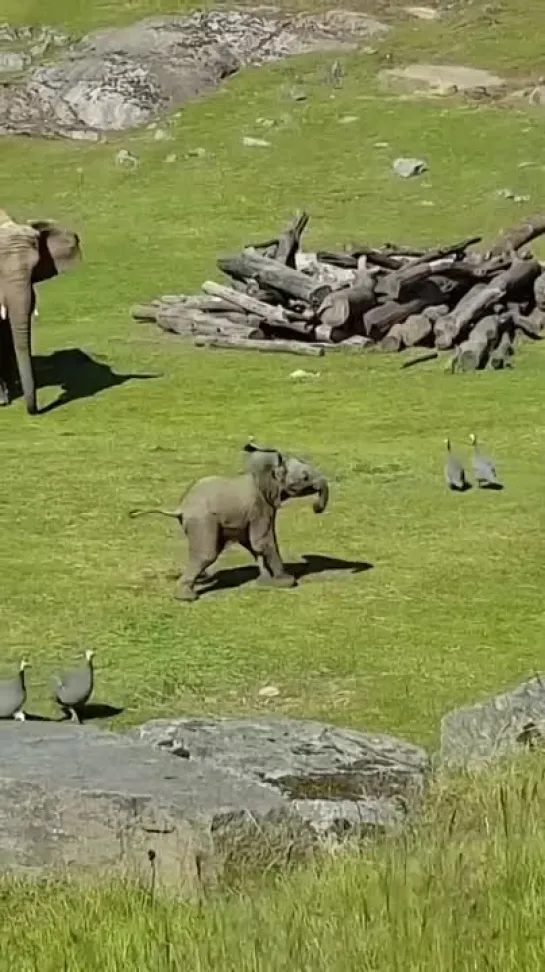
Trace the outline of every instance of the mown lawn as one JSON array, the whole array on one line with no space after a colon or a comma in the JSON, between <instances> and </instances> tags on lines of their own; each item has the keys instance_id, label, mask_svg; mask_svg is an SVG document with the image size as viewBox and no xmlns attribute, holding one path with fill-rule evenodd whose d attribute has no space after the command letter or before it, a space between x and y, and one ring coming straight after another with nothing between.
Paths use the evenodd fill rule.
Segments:
<instances>
[{"instance_id":1,"label":"mown lawn","mask_svg":"<svg viewBox=\"0 0 545 972\"><path fill-rule=\"evenodd\" d=\"M334 93L322 79L327 59L311 58L241 75L216 94L185 109L172 125L173 141L159 143L146 131L101 145L1 140L0 203L18 216L51 216L74 225L82 235L85 260L78 272L42 286L36 336L43 383L41 404L54 402L74 351L89 358L73 375L72 400L30 421L20 402L0 413L0 583L2 670L10 671L22 655L31 658L29 709L49 713L48 676L89 644L97 650L97 700L124 707L110 727L121 728L163 714L267 712L316 717L373 731L386 730L434 747L443 712L505 688L542 667L545 628L543 512L545 351L536 343L519 350L514 371L450 377L435 362L402 372L399 357L330 355L320 361L199 351L129 318L129 305L166 293L196 290L215 271L215 256L272 233L300 206L312 214L307 244L335 247L350 239L431 243L482 233L486 238L543 206L543 116L486 105L398 100L379 92L373 77L386 58L449 60L525 75L540 73L545 8L534 0L522 8L514 1L491 10L463 3L445 25L405 24L374 55L345 57L346 83ZM212 899L212 907L180 906L132 889L4 882L0 885L0 969L84 972L263 970L454 972L543 969L543 765L539 759L486 781L443 782L432 797L425 825L412 838L280 879L270 877L245 893ZM174 601L172 573L185 559L185 543L169 520L129 520L127 510L144 503L171 504L197 475L238 469L240 448L248 435L311 456L332 479L331 505L324 517L314 517L309 501L293 502L280 513L280 545L287 563L311 554L370 564L372 569L314 574L291 592L257 592L250 583L185 606ZM2 19L64 23L76 30L185 6L145 0L120 5L107 0L2 0ZM457 449L468 456L471 430L497 459L504 493L451 496L442 486L443 436L449 432ZM394 178L390 164L400 154L427 158L430 173L408 183ZM140 167L132 173L114 166L121 145L139 155ZM302 365L321 372L313 381L293 383L289 372ZM307 89L308 101L294 104L285 93L295 79ZM243 134L270 138L268 150L242 147ZM531 199L519 206L494 194L505 186ZM265 702L257 691L272 682L281 695ZM247 562L243 553L229 553L221 567ZM206 156L186 158L186 152L203 146ZM278 122L264 129L259 117Z\"/></svg>"},{"instance_id":2,"label":"mown lawn","mask_svg":"<svg viewBox=\"0 0 545 972\"><path fill-rule=\"evenodd\" d=\"M30 708L48 711L48 679L53 668L90 644L97 649L97 698L125 708L115 727L163 714L267 711L317 717L370 730L389 730L432 745L442 713L527 676L541 666L544 629L542 512L544 423L542 404L545 354L535 343L519 351L513 372L451 377L436 363L401 372L398 357L330 355L318 362L319 378L302 384L289 379L301 359L195 350L129 318L129 305L165 293L193 291L215 273L215 255L271 233L301 205L313 214L307 244L333 247L353 238L433 243L480 232L487 237L541 206L545 179L542 163L543 118L502 108L397 100L381 95L373 85L374 58L346 57L346 83L335 95L323 80L324 59L314 58L243 74L216 94L185 109L173 123L173 142L154 142L150 131L101 145L2 140L0 198L15 214L52 216L75 225L83 237L85 262L79 271L41 287L37 337L43 368L42 404L55 400L67 349L79 349L93 360L74 379L81 397L30 421L19 402L0 415L3 667L10 668L23 654L31 657ZM372 564L372 570L312 575L295 591L266 593L245 585L185 606L174 601L172 572L185 558L185 543L169 520L129 521L126 511L142 502L172 503L196 475L238 469L240 448L248 434L311 456L332 478L331 506L324 518L314 517L309 501L294 502L280 513L280 546L288 563L310 553ZM442 483L443 437L447 432L465 454L472 429L495 456L507 488L503 494L448 495ZM391 161L401 153L426 157L431 171L423 178L404 182L391 175ZM242 147L242 134L260 134L259 117L279 122L265 133L273 145L263 150ZM120 144L139 155L141 165L133 173L114 166ZM495 190L507 186L532 198L524 207L496 198ZM307 87L308 101L294 104L284 93L295 77ZM280 697L264 703L256 693L267 682L279 686ZM208 151L204 159L184 156L199 145ZM244 554L230 553L223 564L246 562ZM355 124L338 123L347 113L359 116ZM111 371L130 380L111 385Z\"/></svg>"}]
</instances>

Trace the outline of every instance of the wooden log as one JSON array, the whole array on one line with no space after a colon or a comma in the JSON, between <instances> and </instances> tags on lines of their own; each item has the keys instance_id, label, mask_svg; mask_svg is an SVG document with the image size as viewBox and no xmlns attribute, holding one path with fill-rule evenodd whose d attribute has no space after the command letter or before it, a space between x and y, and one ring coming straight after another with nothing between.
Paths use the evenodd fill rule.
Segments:
<instances>
[{"instance_id":1,"label":"wooden log","mask_svg":"<svg viewBox=\"0 0 545 972\"><path fill-rule=\"evenodd\" d=\"M320 319L321 323L329 325L334 328L356 329L361 322L364 313L375 305L374 280L367 274L362 274L357 283L352 286L332 293L327 296L317 310L317 315Z\"/></svg>"},{"instance_id":2,"label":"wooden log","mask_svg":"<svg viewBox=\"0 0 545 972\"><path fill-rule=\"evenodd\" d=\"M505 316L492 314L481 318L474 326L469 336L458 348L454 363L453 370L458 371L470 371L481 370L486 366L489 355L499 342L506 323Z\"/></svg>"},{"instance_id":3,"label":"wooden log","mask_svg":"<svg viewBox=\"0 0 545 972\"><path fill-rule=\"evenodd\" d=\"M358 269L358 259L354 256L348 253L334 251L330 251L320 250L322 251L317 251L316 256L317 261L345 269Z\"/></svg>"},{"instance_id":4,"label":"wooden log","mask_svg":"<svg viewBox=\"0 0 545 972\"><path fill-rule=\"evenodd\" d=\"M540 214L533 217L516 226L510 228L500 235L489 251L492 256L503 254L517 250L525 246L533 240L545 233L545 215Z\"/></svg>"},{"instance_id":5,"label":"wooden log","mask_svg":"<svg viewBox=\"0 0 545 972\"><path fill-rule=\"evenodd\" d=\"M343 325L338 326L325 322L321 322L314 329L314 342L329 343L337 344L345 339L349 336L349 330Z\"/></svg>"},{"instance_id":6,"label":"wooden log","mask_svg":"<svg viewBox=\"0 0 545 972\"><path fill-rule=\"evenodd\" d=\"M206 281L201 287L205 293L217 296L265 322L276 329L287 330L305 336L312 330L312 326L307 321L288 318L283 308L279 307L273 307L248 295L235 291L231 288L216 283L212 281Z\"/></svg>"},{"instance_id":7,"label":"wooden log","mask_svg":"<svg viewBox=\"0 0 545 972\"><path fill-rule=\"evenodd\" d=\"M429 321L433 324L441 317L447 314L449 310L448 304L439 304L437 305L433 305L423 308L422 314L427 317Z\"/></svg>"},{"instance_id":8,"label":"wooden log","mask_svg":"<svg viewBox=\"0 0 545 972\"><path fill-rule=\"evenodd\" d=\"M396 256L391 256L374 248L361 244L350 244L346 254L356 259L356 265L361 257L365 257L369 262L373 263L377 266L391 271L394 271L408 264L407 258Z\"/></svg>"},{"instance_id":9,"label":"wooden log","mask_svg":"<svg viewBox=\"0 0 545 972\"><path fill-rule=\"evenodd\" d=\"M299 355L318 356L323 356L325 352L323 347L318 347L314 345L295 341L275 340L255 340L243 338L235 338L208 336L197 336L194 341L195 346L228 349L253 350L271 353L287 353Z\"/></svg>"},{"instance_id":10,"label":"wooden log","mask_svg":"<svg viewBox=\"0 0 545 972\"><path fill-rule=\"evenodd\" d=\"M278 262L295 270L295 257L300 245L301 237L305 230L309 220L309 216L305 211L297 213L293 219L283 232L279 239L274 258Z\"/></svg>"},{"instance_id":11,"label":"wooden log","mask_svg":"<svg viewBox=\"0 0 545 972\"><path fill-rule=\"evenodd\" d=\"M495 370L501 370L512 365L511 359L514 354L514 349L511 335L506 329L502 334L498 344L491 353L489 359L489 366Z\"/></svg>"},{"instance_id":12,"label":"wooden log","mask_svg":"<svg viewBox=\"0 0 545 972\"><path fill-rule=\"evenodd\" d=\"M331 290L330 286L318 283L308 276L298 271L282 265L274 260L251 253L246 252L236 257L219 258L216 263L222 271L235 279L246 280L254 279L262 286L271 288L296 299L304 301L311 306L317 308Z\"/></svg>"},{"instance_id":13,"label":"wooden log","mask_svg":"<svg viewBox=\"0 0 545 972\"><path fill-rule=\"evenodd\" d=\"M531 314L527 316L521 313L517 305L510 305L510 309L512 316L515 328L527 337L531 339L537 340L541 339L541 333L545 327L545 313L536 307Z\"/></svg>"},{"instance_id":14,"label":"wooden log","mask_svg":"<svg viewBox=\"0 0 545 972\"><path fill-rule=\"evenodd\" d=\"M433 338L433 325L432 321L428 315L424 313L418 314L410 314L400 325L403 346L407 348L423 344Z\"/></svg>"},{"instance_id":15,"label":"wooden log","mask_svg":"<svg viewBox=\"0 0 545 972\"><path fill-rule=\"evenodd\" d=\"M450 314L440 318L436 325L436 347L441 350L445 350L453 346L465 330L480 314L509 295L518 293L526 288L530 288L541 271L540 264L535 260L523 260L515 259L508 270L504 271L483 287L482 285L475 285Z\"/></svg>"},{"instance_id":16,"label":"wooden log","mask_svg":"<svg viewBox=\"0 0 545 972\"><path fill-rule=\"evenodd\" d=\"M435 275L439 275L449 270L453 263L451 256L427 262L418 262L387 274L376 282L376 293L384 295L393 300L405 300L415 295L415 291L418 292L418 286L425 280Z\"/></svg>"},{"instance_id":17,"label":"wooden log","mask_svg":"<svg viewBox=\"0 0 545 972\"><path fill-rule=\"evenodd\" d=\"M542 271L540 275L534 280L533 293L536 307L541 311L545 311L545 272Z\"/></svg>"},{"instance_id":18,"label":"wooden log","mask_svg":"<svg viewBox=\"0 0 545 972\"><path fill-rule=\"evenodd\" d=\"M383 304L377 306L366 312L363 317L363 326L365 334L375 340L380 341L394 324L403 321L411 314L419 313L425 307L425 302L418 298L402 303L387 301Z\"/></svg>"},{"instance_id":19,"label":"wooden log","mask_svg":"<svg viewBox=\"0 0 545 972\"><path fill-rule=\"evenodd\" d=\"M312 346L322 347L329 351L361 352L376 347L375 343L370 339L361 335L351 335L337 343L332 344L316 340Z\"/></svg>"},{"instance_id":20,"label":"wooden log","mask_svg":"<svg viewBox=\"0 0 545 972\"><path fill-rule=\"evenodd\" d=\"M143 321L155 322L160 305L158 304L147 304L145 305L133 305L130 309L130 314L133 319Z\"/></svg>"},{"instance_id":21,"label":"wooden log","mask_svg":"<svg viewBox=\"0 0 545 972\"><path fill-rule=\"evenodd\" d=\"M402 326L405 321L399 321L393 325L385 336L381 339L380 344L381 349L387 352L396 352L401 350L404 348Z\"/></svg>"},{"instance_id":22,"label":"wooden log","mask_svg":"<svg viewBox=\"0 0 545 972\"><path fill-rule=\"evenodd\" d=\"M197 334L214 335L224 334L258 338L262 332L254 323L241 321L235 322L223 315L210 315L195 308L182 313L159 313L156 323L164 331L184 336Z\"/></svg>"}]
</instances>

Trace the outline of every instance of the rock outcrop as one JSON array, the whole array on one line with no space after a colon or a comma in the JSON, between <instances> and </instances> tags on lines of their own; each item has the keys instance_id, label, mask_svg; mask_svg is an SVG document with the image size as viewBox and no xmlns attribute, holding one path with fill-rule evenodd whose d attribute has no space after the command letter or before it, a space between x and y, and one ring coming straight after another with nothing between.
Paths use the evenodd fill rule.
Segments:
<instances>
[{"instance_id":1,"label":"rock outcrop","mask_svg":"<svg viewBox=\"0 0 545 972\"><path fill-rule=\"evenodd\" d=\"M292 55L323 50L353 49L363 38L384 36L388 27L362 14L338 11L315 15L303 14L287 17L273 6L251 11L201 11L185 16L156 16L130 26L101 31L67 46L60 59L30 70L23 79L0 87L0 133L96 138L102 133L127 130L147 123L213 87L246 65L261 64ZM36 38L29 27L20 29L28 33L28 51L0 51L0 70L21 71L59 44L59 37L44 27ZM21 41L20 32L6 25L0 29L0 45Z\"/></svg>"},{"instance_id":2,"label":"rock outcrop","mask_svg":"<svg viewBox=\"0 0 545 972\"><path fill-rule=\"evenodd\" d=\"M498 695L486 702L452 711L443 717L441 724L441 748L438 761L445 767L470 769L486 766L499 757L519 751L524 747L531 747L545 739L545 681L537 676L517 686L513 691Z\"/></svg>"},{"instance_id":3,"label":"rock outcrop","mask_svg":"<svg viewBox=\"0 0 545 972\"><path fill-rule=\"evenodd\" d=\"M282 718L274 719L227 719L200 719L152 720L133 731L137 738L192 763L222 770L241 783L259 783L290 802L295 813L319 835L342 834L349 831L367 834L403 822L413 802L422 791L429 773L429 757L423 749L391 737L365 734L311 721Z\"/></svg>"},{"instance_id":4,"label":"rock outcrop","mask_svg":"<svg viewBox=\"0 0 545 972\"><path fill-rule=\"evenodd\" d=\"M0 725L0 871L33 874L44 871L118 873L160 883L187 895L202 883L214 882L233 862L240 868L246 860L284 862L287 857L306 855L324 836L369 835L403 822L428 779L429 759L423 750L390 737L368 736L312 722L292 720L224 720L157 720L123 735L68 723L12 722Z\"/></svg>"}]
</instances>

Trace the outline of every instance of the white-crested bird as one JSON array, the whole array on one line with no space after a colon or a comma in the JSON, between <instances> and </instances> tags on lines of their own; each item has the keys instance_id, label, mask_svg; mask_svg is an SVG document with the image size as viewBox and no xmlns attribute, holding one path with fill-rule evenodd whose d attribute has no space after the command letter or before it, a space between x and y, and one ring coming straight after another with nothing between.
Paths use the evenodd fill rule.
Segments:
<instances>
[{"instance_id":1,"label":"white-crested bird","mask_svg":"<svg viewBox=\"0 0 545 972\"><path fill-rule=\"evenodd\" d=\"M461 462L451 451L450 439L448 437L444 440L447 451L447 456L444 467L444 471L445 481L447 485L451 490L463 492L468 486L464 468Z\"/></svg>"},{"instance_id":2,"label":"white-crested bird","mask_svg":"<svg viewBox=\"0 0 545 972\"><path fill-rule=\"evenodd\" d=\"M26 702L27 694L25 680L25 669L31 666L24 660L21 661L17 675L13 678L0 681L0 719L9 719L13 718L23 722L25 718L24 707Z\"/></svg>"},{"instance_id":3,"label":"white-crested bird","mask_svg":"<svg viewBox=\"0 0 545 972\"><path fill-rule=\"evenodd\" d=\"M54 683L54 697L66 716L69 715L72 721L81 722L81 711L91 696L94 687L93 650L89 649L85 653L85 664L72 672L62 674L56 677Z\"/></svg>"},{"instance_id":4,"label":"white-crested bird","mask_svg":"<svg viewBox=\"0 0 545 972\"><path fill-rule=\"evenodd\" d=\"M503 487L497 477L496 467L495 462L482 454L478 448L477 439L476 435L472 433L470 436L470 440L474 448L472 459L472 466L475 478L480 488L491 488L502 489Z\"/></svg>"}]
</instances>

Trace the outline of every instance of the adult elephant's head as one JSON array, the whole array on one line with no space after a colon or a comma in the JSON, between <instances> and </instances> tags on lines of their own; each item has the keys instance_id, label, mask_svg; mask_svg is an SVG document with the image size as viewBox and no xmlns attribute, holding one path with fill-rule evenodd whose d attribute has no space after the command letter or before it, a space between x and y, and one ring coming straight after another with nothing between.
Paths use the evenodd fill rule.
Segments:
<instances>
[{"instance_id":1,"label":"adult elephant's head","mask_svg":"<svg viewBox=\"0 0 545 972\"><path fill-rule=\"evenodd\" d=\"M76 264L81 258L80 244L77 234L58 226L51 221L36 221L20 224L11 219L5 211L0 211L0 302L4 307L11 327L16 358L27 412L34 415L37 411L36 387L31 348L31 320L34 307L34 284L49 279Z\"/></svg>"}]
</instances>

